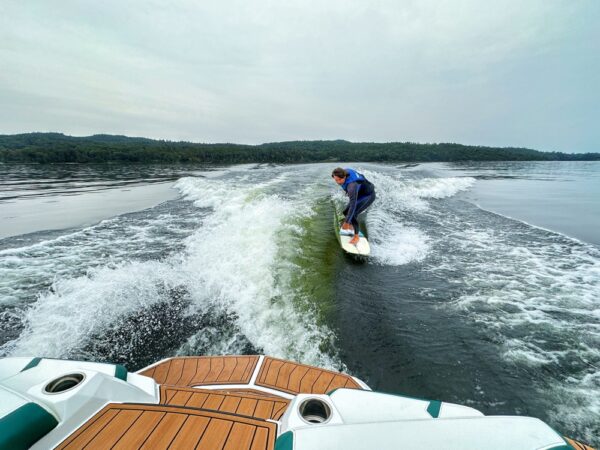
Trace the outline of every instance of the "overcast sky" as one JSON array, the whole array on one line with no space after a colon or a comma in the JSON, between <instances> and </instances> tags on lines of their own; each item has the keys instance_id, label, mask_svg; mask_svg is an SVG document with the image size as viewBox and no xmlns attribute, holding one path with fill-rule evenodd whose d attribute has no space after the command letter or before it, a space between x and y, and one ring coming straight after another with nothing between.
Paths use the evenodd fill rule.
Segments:
<instances>
[{"instance_id":1,"label":"overcast sky","mask_svg":"<svg viewBox=\"0 0 600 450\"><path fill-rule=\"evenodd\" d=\"M518 146L571 152L600 151L600 0L382 0L288 0L82 1L0 0L0 134L36 131L57 131L75 135L106 133L190 141L255 143L301 139L346 139L356 141L458 142L468 144Z\"/></svg>"}]
</instances>

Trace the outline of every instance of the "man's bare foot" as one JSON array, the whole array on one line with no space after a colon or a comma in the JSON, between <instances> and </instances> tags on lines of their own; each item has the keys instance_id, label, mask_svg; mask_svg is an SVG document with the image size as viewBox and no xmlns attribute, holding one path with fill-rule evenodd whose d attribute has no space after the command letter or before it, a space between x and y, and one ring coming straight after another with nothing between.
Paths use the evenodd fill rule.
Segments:
<instances>
[{"instance_id":1,"label":"man's bare foot","mask_svg":"<svg viewBox=\"0 0 600 450\"><path fill-rule=\"evenodd\" d=\"M357 234L355 234L353 238L348 242L351 244L356 245L359 241L359 235Z\"/></svg>"}]
</instances>

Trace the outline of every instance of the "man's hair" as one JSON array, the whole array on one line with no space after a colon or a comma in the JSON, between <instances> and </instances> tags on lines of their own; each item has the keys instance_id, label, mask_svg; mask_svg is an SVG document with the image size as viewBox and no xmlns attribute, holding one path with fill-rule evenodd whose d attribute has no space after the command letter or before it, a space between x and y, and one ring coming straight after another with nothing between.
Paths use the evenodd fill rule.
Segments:
<instances>
[{"instance_id":1,"label":"man's hair","mask_svg":"<svg viewBox=\"0 0 600 450\"><path fill-rule=\"evenodd\" d=\"M338 167L339 168L335 168L332 172L332 176L336 176L340 178L346 178L348 174L347 173L345 169Z\"/></svg>"}]
</instances>

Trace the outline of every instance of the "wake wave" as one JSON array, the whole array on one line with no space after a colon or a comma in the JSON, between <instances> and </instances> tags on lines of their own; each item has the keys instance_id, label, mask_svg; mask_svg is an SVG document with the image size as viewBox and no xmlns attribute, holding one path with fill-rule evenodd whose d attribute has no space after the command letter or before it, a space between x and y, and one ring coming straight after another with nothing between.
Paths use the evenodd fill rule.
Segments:
<instances>
[{"instance_id":1,"label":"wake wave","mask_svg":"<svg viewBox=\"0 0 600 450\"><path fill-rule=\"evenodd\" d=\"M381 264L398 266L414 262L420 262L427 256L431 249L431 240L419 227L402 225L403 217L406 213L423 213L427 211L431 200L441 199L453 196L462 191L469 189L476 181L472 178L404 178L402 173L391 175L371 170L366 170L364 175L376 185L377 200L369 210L367 218L367 222L369 233L369 240L372 245L372 254L375 261Z\"/></svg>"},{"instance_id":2,"label":"wake wave","mask_svg":"<svg viewBox=\"0 0 600 450\"><path fill-rule=\"evenodd\" d=\"M100 348L121 360L132 360L128 342L143 333L138 327L170 326L169 320L180 322L183 336L173 336L172 341L180 345L178 352L213 354L263 351L271 355L337 369L343 366L331 351L332 331L315 319L315 313L305 304L299 309L297 296L290 284L290 273L297 269L284 249L303 233L297 220L314 214L304 192L285 198L276 192L288 176L284 173L263 182L251 183L247 174L232 179L182 178L176 185L184 197L188 217L196 222L195 231L183 234L172 232L168 237L160 232L170 227L176 229L177 217L162 214L155 232L151 221L128 223L128 217L120 217L62 237L25 248L8 250L1 269L15 277L23 275L23 266L10 261L45 261L42 266L33 264L27 269L38 284L24 291L42 291L33 305L11 312L22 324L19 336L2 347L2 354L81 357ZM13 303L23 302L23 294L10 289L11 282L4 287ZM163 256L139 250L154 246L154 237ZM59 258L39 258L53 251ZM161 309L168 311L167 316L159 317ZM121 347L108 350L112 343ZM145 314L143 321L134 318ZM145 322L161 321L162 325Z\"/></svg>"},{"instance_id":3,"label":"wake wave","mask_svg":"<svg viewBox=\"0 0 600 450\"><path fill-rule=\"evenodd\" d=\"M191 281L188 285L196 307L202 307L205 303L215 304L234 313L237 317L236 322L241 332L253 345L262 349L268 354L331 367L339 367L339 363L318 349L322 342L332 338L327 327L315 325L315 316L308 311L298 312L293 302L293 296L282 272L293 270L288 261L280 259L280 250L291 233L297 232L291 219L298 215L308 215L312 212L307 206L279 196L260 192L265 188L285 181L285 175L266 182L249 187L233 186L227 182L220 180L208 182L201 179L186 178L177 183L177 187L199 207L218 206L205 221L204 226L188 239L186 254L181 266Z\"/></svg>"}]
</instances>

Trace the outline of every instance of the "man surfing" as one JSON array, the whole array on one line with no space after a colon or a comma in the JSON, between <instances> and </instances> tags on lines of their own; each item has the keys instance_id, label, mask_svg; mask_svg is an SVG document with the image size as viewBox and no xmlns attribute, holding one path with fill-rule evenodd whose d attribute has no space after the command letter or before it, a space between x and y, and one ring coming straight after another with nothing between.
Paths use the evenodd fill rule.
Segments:
<instances>
[{"instance_id":1,"label":"man surfing","mask_svg":"<svg viewBox=\"0 0 600 450\"><path fill-rule=\"evenodd\" d=\"M332 171L332 177L337 184L341 186L349 197L349 202L343 212L345 219L342 225L342 230L353 231L354 235L349 243L355 245L359 242L359 223L357 219L358 215L366 210L372 204L375 199L375 190L374 185L370 182L361 174L350 168L338 168Z\"/></svg>"}]
</instances>

